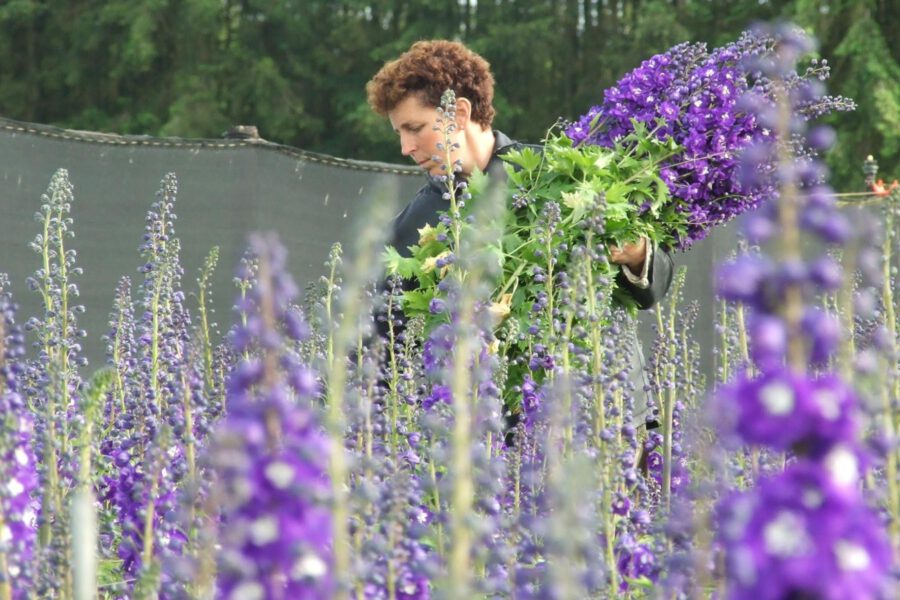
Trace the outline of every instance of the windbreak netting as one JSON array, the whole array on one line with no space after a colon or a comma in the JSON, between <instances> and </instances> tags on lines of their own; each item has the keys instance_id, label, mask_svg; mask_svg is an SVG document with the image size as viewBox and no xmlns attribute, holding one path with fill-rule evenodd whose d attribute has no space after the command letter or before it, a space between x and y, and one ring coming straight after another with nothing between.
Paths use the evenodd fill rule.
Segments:
<instances>
[{"instance_id":1,"label":"windbreak netting","mask_svg":"<svg viewBox=\"0 0 900 600\"><path fill-rule=\"evenodd\" d=\"M259 140L204 140L124 136L75 131L0 119L0 271L9 273L14 294L20 306L19 321L42 314L39 294L28 289L25 281L40 265L40 257L28 246L41 227L33 218L55 170L67 168L75 197L72 210L74 236L68 246L77 250L77 263L85 272L74 278L86 309L78 324L89 332L82 349L92 366L104 363L105 346L103 342L118 280L127 274L135 285L142 280L140 250L147 212L166 173L174 172L178 180L176 235L180 240L185 293L195 292L197 274L212 246L220 247L220 259L211 284L214 318L226 331L232 320L231 308L238 292L231 279L245 247L248 232L276 230L289 252L289 266L301 289L325 273L324 265L333 243L338 241L352 254L355 231L373 203L390 194L399 211L424 182L420 169L378 163L339 159ZM693 335L703 349L713 348L714 322L710 272L715 261L728 256L736 241L728 227L686 251L674 253L676 267L688 266L684 302L699 301L700 315ZM655 316L642 313L641 336L648 354ZM707 373L713 366L711 354L703 357ZM188 297L188 306L196 306L196 300Z\"/></svg>"},{"instance_id":2,"label":"windbreak netting","mask_svg":"<svg viewBox=\"0 0 900 600\"><path fill-rule=\"evenodd\" d=\"M41 315L39 294L28 290L25 280L40 266L41 258L28 246L42 226L33 218L55 170L67 168L75 196L72 208L74 238L67 243L77 251L77 263L85 272L74 278L87 311L78 321L89 332L83 348L92 365L103 361L104 346L100 338L105 333L116 286L122 275L129 275L135 284L142 280L139 248L144 232L145 218L166 173L174 172L178 180L176 235L180 240L185 292L195 291L197 274L212 246L220 246L220 258L211 287L217 319L224 328L231 320L230 309L237 292L231 278L244 249L249 231L277 231L288 250L291 269L300 286L321 276L332 244L338 240L351 249L355 223L378 196L389 192L407 201L423 183L420 170L380 163L343 160L257 140L189 140L110 135L66 130L0 119L0 271L9 273L14 294L21 308L19 320Z\"/></svg>"}]
</instances>

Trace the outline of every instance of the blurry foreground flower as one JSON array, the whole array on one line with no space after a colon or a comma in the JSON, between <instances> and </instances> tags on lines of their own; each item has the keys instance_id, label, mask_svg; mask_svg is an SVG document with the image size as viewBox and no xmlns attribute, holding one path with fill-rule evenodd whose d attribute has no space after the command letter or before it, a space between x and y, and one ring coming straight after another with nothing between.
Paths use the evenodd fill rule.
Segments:
<instances>
[{"instance_id":1,"label":"blurry foreground flower","mask_svg":"<svg viewBox=\"0 0 900 600\"><path fill-rule=\"evenodd\" d=\"M857 490L859 479L854 455L843 447L834 450L824 465L802 461L791 466L782 474L762 480L755 489L732 496L719 508L719 536L726 553L729 588L728 598L735 600L780 600L788 598L815 598L821 600L871 599L884 597L884 574L891 564L891 550L881 522L863 503Z\"/></svg>"},{"instance_id":2,"label":"blurry foreground flower","mask_svg":"<svg viewBox=\"0 0 900 600\"><path fill-rule=\"evenodd\" d=\"M285 251L276 239L255 237L251 241L252 250L259 260L258 281L241 308L248 317L237 337L244 341L244 348L259 349L259 356L252 355L241 363L228 383L228 416L215 433L208 459L217 476L212 498L221 505L217 583L220 597L237 600L271 599L315 599L329 597L333 582L331 578L331 550L332 522L326 501L330 490L328 475L329 440L317 422L309 401L310 386L292 387L293 382L308 380L306 368L289 355L282 340L303 332L303 328L284 326L291 321L289 305L297 291L285 268Z\"/></svg>"}]
</instances>

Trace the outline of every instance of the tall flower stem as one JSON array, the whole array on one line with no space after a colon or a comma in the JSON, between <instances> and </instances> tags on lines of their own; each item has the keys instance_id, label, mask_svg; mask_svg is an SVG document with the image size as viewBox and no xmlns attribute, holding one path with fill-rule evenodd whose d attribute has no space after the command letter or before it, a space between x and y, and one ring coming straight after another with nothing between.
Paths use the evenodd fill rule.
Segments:
<instances>
[{"instance_id":1,"label":"tall flower stem","mask_svg":"<svg viewBox=\"0 0 900 600\"><path fill-rule=\"evenodd\" d=\"M12 600L12 584L10 580L7 552L4 550L0 550L0 600ZM4 366L3 363L6 356L6 324L2 314L0 314L0 366ZM0 398L6 393L6 382L4 377L0 377ZM6 526L4 516L4 512L0 509L0 531L4 531ZM2 286L2 280L0 280L0 286ZM2 293L2 287L0 287L0 293Z\"/></svg>"},{"instance_id":2,"label":"tall flower stem","mask_svg":"<svg viewBox=\"0 0 900 600\"><path fill-rule=\"evenodd\" d=\"M45 439L43 445L43 460L46 470L46 485L42 498L42 513L46 515L53 514L60 514L61 504L57 447L56 412L55 392L47 394L44 407L45 431ZM48 203L42 207L44 217L41 249L42 253L42 271L43 275L41 291L44 307L47 312L56 310L52 287L51 268L50 228L54 212ZM52 533L49 519L43 519L40 526L38 540L41 547L48 548L52 540ZM48 360L48 368L51 367L56 352L50 339L50 332L44 331L42 335L42 348Z\"/></svg>"},{"instance_id":3,"label":"tall flower stem","mask_svg":"<svg viewBox=\"0 0 900 600\"><path fill-rule=\"evenodd\" d=\"M198 308L200 316L200 333L203 352L204 381L207 396L212 395L214 387L213 376L213 353L208 315L209 311L208 304L209 282L219 257L219 247L214 245L206 259L198 281Z\"/></svg>"},{"instance_id":4,"label":"tall flower stem","mask_svg":"<svg viewBox=\"0 0 900 600\"><path fill-rule=\"evenodd\" d=\"M604 438L603 432L607 427L605 395L601 385L605 352L601 338L601 330L600 307L597 300L598 286L594 277L594 267L591 252L595 242L592 229L588 229L585 234L585 244L586 252L582 264L590 330L591 354L592 361L590 366L594 414L594 442L601 456L611 457L604 461L600 479L601 493L600 505L601 509L602 533L604 540L604 559L609 575L608 587L613 596L619 591L619 574L616 567L615 548L615 518L611 510L613 496L611 470L615 467L609 445ZM565 394L571 396L568 385Z\"/></svg>"},{"instance_id":5,"label":"tall flower stem","mask_svg":"<svg viewBox=\"0 0 900 600\"><path fill-rule=\"evenodd\" d=\"M12 600L12 584L8 575L9 569L7 556L5 552L0 552L0 600ZM0 512L0 530L3 530L5 526L4 520L2 512Z\"/></svg>"},{"instance_id":6,"label":"tall flower stem","mask_svg":"<svg viewBox=\"0 0 900 600\"><path fill-rule=\"evenodd\" d=\"M753 367L750 358L748 338L744 307L743 303L738 303L735 309L738 336L738 340L741 362L748 376L753 373ZM760 471L760 449L754 446L750 451L750 467L754 482L758 479Z\"/></svg>"},{"instance_id":7,"label":"tall flower stem","mask_svg":"<svg viewBox=\"0 0 900 600\"><path fill-rule=\"evenodd\" d=\"M326 304L328 330L328 364L326 402L326 426L330 439L329 472L332 489L333 578L337 585L334 598L341 600L350 598L350 589L347 584L351 579L351 542L348 527L350 516L347 490L349 473L344 442L345 434L345 396L348 377L348 355L357 337L357 328L361 316L368 313L371 307L366 301L365 287L372 278L374 266L371 259L383 245L382 232L374 227L363 227L357 237L357 246L344 276L340 316L334 314L334 294L341 248L337 243L332 251L331 267ZM376 199L369 221L373 223L386 222L391 210L393 190L384 190L383 196Z\"/></svg>"},{"instance_id":8,"label":"tall flower stem","mask_svg":"<svg viewBox=\"0 0 900 600\"><path fill-rule=\"evenodd\" d=\"M82 410L84 417L84 423L78 438L79 465L76 490L71 502L72 526L71 551L73 562L73 592L75 600L93 600L96 596L96 554L97 542L95 500L92 483L92 456L94 431L98 413L108 389L113 385L117 374L114 369L104 369L95 374L82 398Z\"/></svg>"},{"instance_id":9,"label":"tall flower stem","mask_svg":"<svg viewBox=\"0 0 900 600\"><path fill-rule=\"evenodd\" d=\"M668 314L664 323L662 306L657 309L657 324L660 331L667 341L667 356L664 381L671 382L662 393L663 399L663 481L662 485L663 503L667 513L671 509L672 455L674 416L674 410L676 399L676 392L674 382L676 378L675 367L675 354L677 350L676 322L677 302L684 279L684 271L681 271L673 283L670 292L670 298Z\"/></svg>"},{"instance_id":10,"label":"tall flower stem","mask_svg":"<svg viewBox=\"0 0 900 600\"><path fill-rule=\"evenodd\" d=\"M388 394L389 400L390 428L389 446L391 455L396 456L399 441L398 424L399 400L398 390L399 384L399 378L398 365L396 351L396 341L393 314L393 297L389 300L388 311L388 326L389 330L388 343L388 347L390 371L390 378Z\"/></svg>"},{"instance_id":11,"label":"tall flower stem","mask_svg":"<svg viewBox=\"0 0 900 600\"><path fill-rule=\"evenodd\" d=\"M338 582L337 599L349 598L347 588L340 583L349 580L350 556L350 545L347 528L349 513L345 484L348 474L343 444L344 426L344 395L347 378L346 364L342 357L345 345L342 341L349 333L348 328L356 324L356 318L346 312L342 314L340 324L336 325L334 311L337 270L339 263L340 248L337 244L332 251L331 266L325 303L327 322L330 330L327 341L327 358L329 367L327 393L327 426L331 440L329 471L332 488L332 507L334 578ZM354 302L348 302L345 308L354 311Z\"/></svg>"},{"instance_id":12,"label":"tall flower stem","mask_svg":"<svg viewBox=\"0 0 900 600\"><path fill-rule=\"evenodd\" d=\"M790 177L781 185L780 196L777 204L780 236L779 252L781 260L786 261L799 260L801 256L800 233L798 225L799 195L796 181ZM792 283L785 289L785 301L781 312L788 331L788 351L787 358L789 366L797 373L805 373L806 366L804 343L800 328L804 305L800 287ZM783 83L776 83L776 98L778 110L778 127L780 132L789 132L792 116L788 93ZM792 156L783 146L778 153L778 166L781 173L789 173L793 169Z\"/></svg>"},{"instance_id":13,"label":"tall flower stem","mask_svg":"<svg viewBox=\"0 0 900 600\"><path fill-rule=\"evenodd\" d=\"M887 210L885 235L882 251L883 269L882 276L883 280L882 297L885 314L885 325L892 344L897 345L897 324L892 283L891 270L894 230L894 206L889 206ZM888 489L888 512L892 517L890 521L891 540L900 540L900 492L898 480L898 448L892 448L888 451L886 469ZM895 372L893 376L886 379L882 388L882 399L884 410L884 432L887 438L894 441L897 431L897 415L890 399L900 399L900 376ZM900 197L896 193L889 199L900 201ZM898 349L894 347L895 357Z\"/></svg>"},{"instance_id":14,"label":"tall flower stem","mask_svg":"<svg viewBox=\"0 0 900 600\"><path fill-rule=\"evenodd\" d=\"M471 417L469 396L471 384L469 364L474 353L472 337L464 333L458 337L453 359L452 381L453 415L451 470L453 477L450 518L452 534L449 562L449 573L451 585L451 597L462 600L470 598L472 533L468 522L473 509L474 491L471 457ZM459 307L459 322L466 325L473 323L474 313L472 303L464 300Z\"/></svg>"},{"instance_id":15,"label":"tall flower stem","mask_svg":"<svg viewBox=\"0 0 900 600\"><path fill-rule=\"evenodd\" d=\"M728 339L728 309L725 300L719 301L720 313L719 324L721 328L720 343L720 350L718 356L721 363L721 381L729 381L731 377L729 359L730 361L730 345Z\"/></svg>"}]
</instances>

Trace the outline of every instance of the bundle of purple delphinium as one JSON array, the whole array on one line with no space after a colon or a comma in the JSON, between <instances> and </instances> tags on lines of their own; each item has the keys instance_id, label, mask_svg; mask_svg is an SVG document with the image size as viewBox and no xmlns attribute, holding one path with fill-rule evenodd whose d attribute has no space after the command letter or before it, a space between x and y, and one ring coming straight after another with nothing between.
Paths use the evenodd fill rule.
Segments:
<instances>
[{"instance_id":1,"label":"bundle of purple delphinium","mask_svg":"<svg viewBox=\"0 0 900 600\"><path fill-rule=\"evenodd\" d=\"M884 528L860 489L867 458L860 440L863 423L860 402L844 358L835 356L841 328L834 317L814 304L816 296L840 286L841 271L825 256L804 256L801 232L837 248L857 245L859 234L836 209L834 193L823 181L824 168L810 157L792 158L789 145L775 142L789 135L804 136L808 145L822 147L828 132L807 126L802 109L822 96L820 87L792 78L798 60L813 49L813 42L797 29L786 25L762 30L763 36L775 39L775 55L761 55L749 64L769 82L765 97L752 89L747 104L760 109L755 120L774 124L777 133L771 140L756 140L745 156L743 189L763 189L776 185L781 193L762 206L747 233L753 243L773 245L773 253L748 253L721 266L718 276L718 292L724 298L747 305L751 365L717 393L718 414L726 441L756 448L752 452L784 453L770 474L754 472L755 486L725 498L719 506L717 535L725 554L728 597L739 599L774 599L790 597L811 597L828 599L888 597L885 576L891 564L891 550ZM760 164L778 164L776 171L759 170Z\"/></svg>"},{"instance_id":2,"label":"bundle of purple delphinium","mask_svg":"<svg viewBox=\"0 0 900 600\"><path fill-rule=\"evenodd\" d=\"M617 140L634 131L637 124L645 125L661 139L669 137L678 144L678 151L660 165L659 175L668 186L677 211L687 219L686 231L677 242L684 249L706 236L711 229L759 205L761 200L774 192L773 188L746 188L737 178L739 153L750 144L767 140L776 135L775 125L746 102L745 92L754 91L754 98L771 105L774 95L773 83L761 67L775 60L775 39L758 32L746 32L737 41L709 52L705 44L685 42L647 60L604 92L604 100L566 128L565 133L577 145L590 143L613 148ZM794 108L798 120L834 111L853 110L854 103L844 98L818 95L800 100ZM785 73L784 85L799 90L811 90L810 81L827 78L829 71L827 61L816 62L800 76L796 71ZM755 67L749 68L750 61L755 61Z\"/></svg>"}]
</instances>

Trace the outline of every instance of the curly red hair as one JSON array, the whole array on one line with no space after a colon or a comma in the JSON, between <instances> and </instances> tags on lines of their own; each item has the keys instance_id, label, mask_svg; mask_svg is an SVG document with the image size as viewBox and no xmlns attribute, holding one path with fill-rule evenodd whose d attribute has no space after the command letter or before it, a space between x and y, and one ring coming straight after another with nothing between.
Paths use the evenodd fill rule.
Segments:
<instances>
[{"instance_id":1,"label":"curly red hair","mask_svg":"<svg viewBox=\"0 0 900 600\"><path fill-rule=\"evenodd\" d=\"M366 85L368 101L374 111L381 115L385 115L410 94L419 94L425 104L437 107L444 91L451 89L460 97L468 99L472 106L471 119L486 128L490 127L495 114L492 103L494 82L489 63L482 57L458 42L443 40L418 41L398 58L385 64Z\"/></svg>"}]
</instances>

